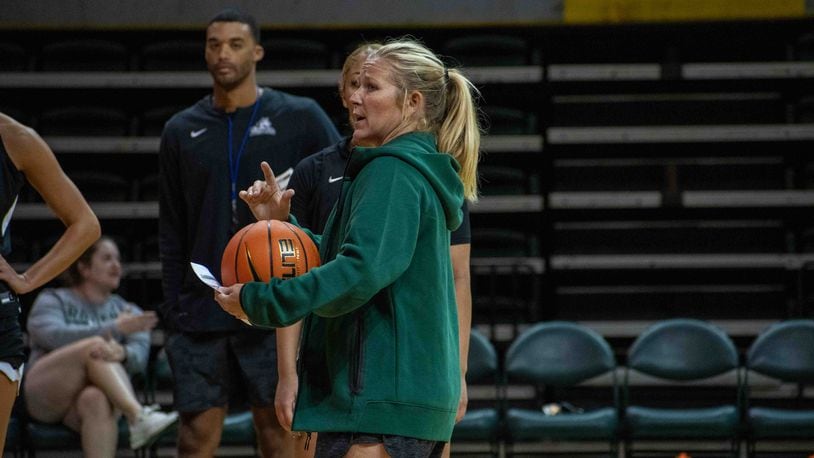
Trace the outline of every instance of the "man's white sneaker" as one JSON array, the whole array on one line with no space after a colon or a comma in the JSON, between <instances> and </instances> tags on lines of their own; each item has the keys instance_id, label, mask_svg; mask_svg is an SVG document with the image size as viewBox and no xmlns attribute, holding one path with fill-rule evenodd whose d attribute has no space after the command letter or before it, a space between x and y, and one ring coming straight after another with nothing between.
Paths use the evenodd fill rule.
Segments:
<instances>
[{"instance_id":1,"label":"man's white sneaker","mask_svg":"<svg viewBox=\"0 0 814 458\"><path fill-rule=\"evenodd\" d=\"M151 445L157 440L162 433L177 422L178 418L177 412L172 412L166 413L158 410L157 406L144 406L134 424L130 425L130 448L134 450Z\"/></svg>"}]
</instances>

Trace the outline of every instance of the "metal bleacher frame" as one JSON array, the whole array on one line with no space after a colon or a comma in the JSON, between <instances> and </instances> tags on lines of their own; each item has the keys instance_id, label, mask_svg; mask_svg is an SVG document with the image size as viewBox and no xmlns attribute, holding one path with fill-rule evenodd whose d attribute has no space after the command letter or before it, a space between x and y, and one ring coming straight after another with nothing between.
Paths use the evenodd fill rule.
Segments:
<instances>
[{"instance_id":1,"label":"metal bleacher frame","mask_svg":"<svg viewBox=\"0 0 814 458\"><path fill-rule=\"evenodd\" d=\"M600 98L597 94L629 93L634 84L641 84L647 93L656 93L672 84L706 88L731 84L738 89L755 86L766 92L768 87L814 79L814 61L701 62L668 60L655 62L617 63L551 63L546 66L547 81L554 85L552 98L564 98L557 88L566 87L565 94L580 93L580 87L588 88L583 99ZM609 145L620 150L629 145L675 145L722 144L771 143L779 146L809 144L814 140L814 123L785 123L773 124L625 125L556 125L546 127L545 134L547 148L558 151L554 161L579 161L599 163L607 158L596 153L588 159L570 159L561 152L594 145L598 148ZM587 191L554 190L546 195L546 207L553 211L576 213L595 210L607 214L614 211L642 213L676 208L699 212L756 211L766 210L775 212L811 209L814 205L814 189L702 190L679 189ZM708 269L744 270L749 269L774 269L788 271L790 278L812 259L813 253L786 252L782 253L676 253L569 254L551 254L546 265L551 272L629 270L634 271ZM632 338L642 329L633 320L592 322L605 336ZM736 328L741 336L753 336L768 323L764 320L723 320L726 328ZM671 156L661 162L676 162ZM638 288L623 285L620 289ZM674 49L666 55L676 55Z\"/></svg>"},{"instance_id":2,"label":"metal bleacher frame","mask_svg":"<svg viewBox=\"0 0 814 458\"><path fill-rule=\"evenodd\" d=\"M490 153L544 154L544 142L552 145L660 143L735 142L805 142L814 140L814 124L776 124L772 125L747 125L570 127L548 127L543 135L523 135L485 136L482 149ZM465 73L477 84L603 83L625 81L659 81L665 77L664 65L656 63L602 64L557 64L504 67L474 67L465 69ZM207 88L212 84L207 72L185 71L75 72L4 72L0 87L30 90L48 87L122 89L178 88ZM663 204L663 193L656 191L586 192L552 192L541 195L506 196L485 196L472 209L472 213L540 213L547 209L598 210L660 208ZM542 273L547 265L554 269L617 267L681 268L718 266L783 266L790 268L810 260L809 256L734 255L709 257L704 255L554 256L547 260L542 252L540 257L532 261ZM814 62L759 62L681 63L680 78L688 80L735 79L789 79L814 77ZM753 207L785 206L805 208L814 205L814 190L775 190L771 191L684 191L680 193L681 205L690 208ZM47 137L46 141L58 155L75 153L92 154L156 154L159 140L155 137ZM282 88L301 87L331 87L335 85L337 69L317 70L282 70L258 72L258 83ZM97 203L91 205L102 219L157 219L157 202ZM16 218L41 219L50 217L45 205L21 203L18 207ZM155 266L131 266L137 271L148 271ZM486 259L475 262L493 262Z\"/></svg>"},{"instance_id":3,"label":"metal bleacher frame","mask_svg":"<svg viewBox=\"0 0 814 458\"><path fill-rule=\"evenodd\" d=\"M481 146L489 156L516 155L543 169L543 179L550 177L552 162L564 159L549 153L551 149L599 145L604 146L730 144L751 143L789 145L814 145L814 123L594 126L550 125L545 114L556 91L556 85L608 87L607 93L638 83L656 85L667 82L700 83L760 81L781 84L798 81L814 81L814 61L578 63L550 63L544 54L539 65L464 68L464 72L478 87L520 85L541 90L548 101L537 109L541 114L539 133L530 135L485 135ZM811 210L814 206L814 189L728 190L674 189L674 196L660 189L568 191L543 187L539 193L522 195L487 195L471 206L472 214L540 218L539 232L545 236L562 213L650 212L673 208L701 211ZM769 269L786 272L792 278L814 263L814 253L789 252L765 253L680 253L557 254L544 242L539 254L526 257L473 257L472 273L483 272L511 275L519 266L546 281L540 301L551 301L557 291L573 292L581 287L561 286L547 279L552 275L576 272L631 271L688 271ZM125 90L178 89L208 89L212 84L208 73L201 71L53 72L20 71L0 73L0 90L35 91L48 88ZM44 138L59 157L73 154L102 155L133 155L152 161L158 152L159 138L143 136L111 137L68 136ZM338 69L258 71L258 84L279 88L335 88ZM151 222L158 219L157 201L129 201L125 202L90 202L94 211L102 220ZM585 320L580 321L607 338L628 341L652 324L654 320ZM774 322L772 319L710 319L733 337L747 341ZM488 325L475 323L492 341L507 343L530 323ZM20 202L15 212L15 220L37 221L53 218L49 209L42 203ZM159 262L128 262L125 275L130 279L160 279ZM526 398L534 395L524 387L509 387L509 398ZM620 294L649 293L636 286L618 287ZM789 388L768 384L764 387L769 397ZM583 287L580 293L607 292L607 286ZM495 394L474 392L469 394L475 399L491 397ZM159 330L155 337L157 346L164 341ZM587 162L603 160L591 157ZM538 309L539 316L548 316Z\"/></svg>"}]
</instances>

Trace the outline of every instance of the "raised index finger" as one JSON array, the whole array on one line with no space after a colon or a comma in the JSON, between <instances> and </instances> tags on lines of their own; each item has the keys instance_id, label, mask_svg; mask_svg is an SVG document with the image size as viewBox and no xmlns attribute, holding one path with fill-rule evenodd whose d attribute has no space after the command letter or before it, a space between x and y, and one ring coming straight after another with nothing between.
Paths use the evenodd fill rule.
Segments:
<instances>
[{"instance_id":1,"label":"raised index finger","mask_svg":"<svg viewBox=\"0 0 814 458\"><path fill-rule=\"evenodd\" d=\"M272 187L273 190L277 188L275 176L270 166L266 161L262 161L260 165L267 185Z\"/></svg>"}]
</instances>

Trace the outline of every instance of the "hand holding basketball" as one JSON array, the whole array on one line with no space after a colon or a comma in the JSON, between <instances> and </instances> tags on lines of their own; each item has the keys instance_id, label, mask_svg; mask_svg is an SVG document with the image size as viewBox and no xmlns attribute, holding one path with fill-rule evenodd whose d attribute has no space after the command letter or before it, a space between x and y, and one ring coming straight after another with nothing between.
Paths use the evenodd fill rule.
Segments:
<instances>
[{"instance_id":1,"label":"hand holding basketball","mask_svg":"<svg viewBox=\"0 0 814 458\"><path fill-rule=\"evenodd\" d=\"M294 224L276 220L264 220L247 225L236 233L229 241L222 255L221 270L221 282L224 286L255 281L267 282L273 277L284 279L292 278L304 274L321 263L317 247L307 234Z\"/></svg>"},{"instance_id":2,"label":"hand holding basketball","mask_svg":"<svg viewBox=\"0 0 814 458\"><path fill-rule=\"evenodd\" d=\"M256 180L253 185L239 193L240 198L246 202L257 220L287 220L290 212L291 200L295 192L291 189L281 190L276 181L273 171L267 162L263 161L260 165L264 175L264 181Z\"/></svg>"},{"instance_id":3,"label":"hand holding basketball","mask_svg":"<svg viewBox=\"0 0 814 458\"><path fill-rule=\"evenodd\" d=\"M301 275L320 265L319 251L313 241L299 227L287 222L275 220L262 220L246 226L240 230L230 239L222 256L221 267L221 282L224 286L218 289L215 294L215 299L226 312L248 323L247 317L240 303L240 294L243 283L255 281L267 282L272 278L288 279Z\"/></svg>"}]
</instances>

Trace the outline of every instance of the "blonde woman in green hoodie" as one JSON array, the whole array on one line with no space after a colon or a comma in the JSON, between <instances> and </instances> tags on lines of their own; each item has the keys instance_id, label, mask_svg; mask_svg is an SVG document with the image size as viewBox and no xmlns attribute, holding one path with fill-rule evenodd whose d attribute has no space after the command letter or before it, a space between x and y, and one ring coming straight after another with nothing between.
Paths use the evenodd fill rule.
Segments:
<instances>
[{"instance_id":1,"label":"blonde woman in green hoodie","mask_svg":"<svg viewBox=\"0 0 814 458\"><path fill-rule=\"evenodd\" d=\"M351 96L355 143L376 146L355 148L350 157L339 199L322 236L312 236L319 246L323 265L302 276L285 281L256 282L221 288L214 295L225 311L259 326L282 327L305 318L300 364L300 386L292 429L320 432L315 456L438 456L452 433L460 392L459 344L455 294L449 250L449 235L460 223L463 198L477 198L476 173L480 136L471 84L458 70L448 68L428 49L414 40L400 39L388 43L369 55L363 66L361 87ZM265 178L240 194L258 219L288 219L292 190L280 191L267 164L261 164Z\"/></svg>"}]
</instances>

